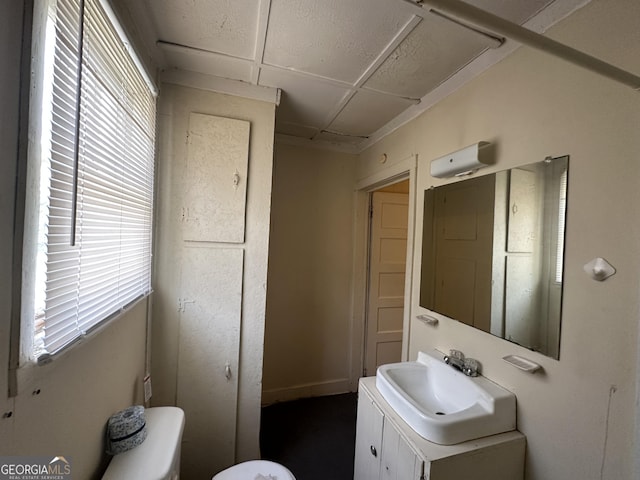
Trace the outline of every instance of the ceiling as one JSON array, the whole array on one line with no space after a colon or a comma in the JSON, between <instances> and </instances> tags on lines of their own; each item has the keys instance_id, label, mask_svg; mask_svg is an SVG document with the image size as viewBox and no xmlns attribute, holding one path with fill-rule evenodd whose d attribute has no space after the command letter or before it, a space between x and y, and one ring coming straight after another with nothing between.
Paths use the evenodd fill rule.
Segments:
<instances>
[{"instance_id":1,"label":"ceiling","mask_svg":"<svg viewBox=\"0 0 640 480\"><path fill-rule=\"evenodd\" d=\"M468 70L466 80L482 70L472 66L488 55L495 62L501 57L491 52L509 51L509 42L503 45L495 39L433 13L418 15L416 6L405 0L145 0L144 6L167 72L189 72L234 81L239 87L270 87L279 90L279 104L276 115L276 134L280 140L327 146L347 151L360 151L408 119L427 107L450 90L448 83L460 84L460 75ZM528 22L541 31L568 13L557 9L558 3L578 3L573 0L470 0L471 4L519 24ZM552 15L547 13L554 8L558 11Z\"/></svg>"}]
</instances>

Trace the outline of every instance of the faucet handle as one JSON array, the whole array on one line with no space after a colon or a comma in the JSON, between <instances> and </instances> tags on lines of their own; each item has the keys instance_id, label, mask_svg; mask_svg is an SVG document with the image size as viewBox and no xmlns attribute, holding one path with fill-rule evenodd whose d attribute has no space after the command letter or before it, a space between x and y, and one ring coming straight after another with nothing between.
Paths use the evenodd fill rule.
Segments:
<instances>
[{"instance_id":1,"label":"faucet handle","mask_svg":"<svg viewBox=\"0 0 640 480\"><path fill-rule=\"evenodd\" d=\"M470 358L466 358L462 367L462 371L465 375L473 377L478 376L480 368L480 363L476 359Z\"/></svg>"},{"instance_id":2,"label":"faucet handle","mask_svg":"<svg viewBox=\"0 0 640 480\"><path fill-rule=\"evenodd\" d=\"M463 352L459 350L451 349L448 356L451 358L454 358L458 360L464 361L465 357L464 353Z\"/></svg>"}]
</instances>

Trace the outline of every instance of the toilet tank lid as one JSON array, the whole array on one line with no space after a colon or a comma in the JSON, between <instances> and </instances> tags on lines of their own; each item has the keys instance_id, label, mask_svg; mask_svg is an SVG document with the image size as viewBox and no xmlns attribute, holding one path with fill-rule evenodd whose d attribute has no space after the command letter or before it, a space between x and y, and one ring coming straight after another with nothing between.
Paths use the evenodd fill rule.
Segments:
<instances>
[{"instance_id":1,"label":"toilet tank lid","mask_svg":"<svg viewBox=\"0 0 640 480\"><path fill-rule=\"evenodd\" d=\"M129 478L140 480L158 480L166 478L170 475L174 460L180 452L181 440L185 419L183 410L177 407L154 407L145 410L145 416L147 432L147 437L143 443L133 449L113 457L102 480L111 480Z\"/></svg>"}]
</instances>

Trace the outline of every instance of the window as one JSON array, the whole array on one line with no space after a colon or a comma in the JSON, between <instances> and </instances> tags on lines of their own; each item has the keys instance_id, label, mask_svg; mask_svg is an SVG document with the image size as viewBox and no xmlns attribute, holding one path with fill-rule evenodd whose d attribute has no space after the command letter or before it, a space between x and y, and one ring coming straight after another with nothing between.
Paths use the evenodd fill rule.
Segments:
<instances>
[{"instance_id":1,"label":"window","mask_svg":"<svg viewBox=\"0 0 640 480\"><path fill-rule=\"evenodd\" d=\"M30 112L38 111L39 141L29 160L29 195L25 220L25 237L32 248L25 250L23 313L23 331L29 341L22 341L22 356L41 363L150 292L152 214L155 130L155 89L129 45L106 0L49 0L41 13L43 21L34 23L34 42L38 64L34 69L41 84L36 87L40 93L32 98L41 100Z\"/></svg>"},{"instance_id":2,"label":"window","mask_svg":"<svg viewBox=\"0 0 640 480\"><path fill-rule=\"evenodd\" d=\"M562 283L563 277L564 245L565 226L566 216L566 206L567 184L568 171L565 167L559 179L558 212L557 239L556 248L555 281L558 284Z\"/></svg>"}]
</instances>

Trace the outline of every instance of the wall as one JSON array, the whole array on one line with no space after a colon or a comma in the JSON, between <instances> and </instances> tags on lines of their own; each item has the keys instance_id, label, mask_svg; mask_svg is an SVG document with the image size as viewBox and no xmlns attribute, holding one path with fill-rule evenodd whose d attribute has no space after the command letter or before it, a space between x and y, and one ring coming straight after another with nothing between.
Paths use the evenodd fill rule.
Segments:
<instances>
[{"instance_id":1,"label":"wall","mask_svg":"<svg viewBox=\"0 0 640 480\"><path fill-rule=\"evenodd\" d=\"M144 376L147 302L143 301L129 312L86 341L76 346L48 366L42 367L36 380L20 387L20 394L13 399L13 416L9 419L2 419L0 452L4 455L64 456L71 460L74 479L100 478L109 459L104 453L105 426L110 415L129 406L143 403L142 385Z\"/></svg>"},{"instance_id":2,"label":"wall","mask_svg":"<svg viewBox=\"0 0 640 480\"><path fill-rule=\"evenodd\" d=\"M242 305L242 320L240 346L240 360L236 457L238 461L259 457L259 437L268 247L273 155L273 137L275 114L274 104L225 95L169 84L162 84L160 96L158 128L159 148L158 158L157 217L155 290L152 331L152 373L154 392L152 403L156 405L174 405L176 401L176 382L179 326L175 315L163 313L176 311L180 277L182 234L179 224L181 216L181 194L184 159L187 153L186 140L190 112L194 112L244 120L251 122L250 133L245 242Z\"/></svg>"},{"instance_id":3,"label":"wall","mask_svg":"<svg viewBox=\"0 0 640 480\"><path fill-rule=\"evenodd\" d=\"M560 360L552 360L453 321L444 320L434 329L412 320L409 344L410 359L420 350L458 348L482 362L485 375L513 391L518 397L518 427L528 438L526 474L527 480L574 479L631 479L634 468L635 441L637 344L640 279L640 239L639 157L640 95L625 87L529 48L522 48L434 107L363 153L358 162L358 179L374 174L380 154L385 153L392 159L418 153L418 185L424 187L448 182L430 178L428 171L429 160L483 139L497 145L497 166L486 168L487 172L541 160L548 155L571 154L567 224L564 296ZM634 0L595 0L548 32L552 37L634 72L640 74L640 4ZM607 258L618 270L616 275L603 283L592 281L581 267L596 256ZM500 359L506 354L520 354L543 365L544 374L529 375L512 368ZM422 197L417 197L416 245L420 241ZM419 311L417 306L418 278L414 275L412 319Z\"/></svg>"},{"instance_id":4,"label":"wall","mask_svg":"<svg viewBox=\"0 0 640 480\"><path fill-rule=\"evenodd\" d=\"M0 364L0 416L6 412L13 412L10 418L0 418L0 455L33 455L52 456L61 455L71 459L74 478L84 479L99 478L107 460L104 450L104 430L108 417L115 412L130 405L142 402L142 378L144 373L146 313L146 301L141 303L93 337L76 346L48 366L38 368L33 382L20 384L20 393L12 399L7 396L8 340L12 290L15 286L10 268L2 268L0 275L0 342L1 359ZM18 115L20 86L19 68L23 1L13 1L0 3L0 104L3 114L0 143L6 159L0 163L0 264L10 266L12 257L19 119Z\"/></svg>"},{"instance_id":5,"label":"wall","mask_svg":"<svg viewBox=\"0 0 640 480\"><path fill-rule=\"evenodd\" d=\"M352 338L350 317L353 238L353 195L355 156L279 144L276 148L273 190L266 319L263 403L349 391Z\"/></svg>"},{"instance_id":6,"label":"wall","mask_svg":"<svg viewBox=\"0 0 640 480\"><path fill-rule=\"evenodd\" d=\"M23 2L3 2L0 6L0 86L0 107L4 113L0 133L0 147L6 156L6 161L0 162L0 221L3 228L0 229L0 264L6 267L0 270L0 310L0 338L2 342L0 349L0 386L3 412L12 409L10 402L5 403L5 393L8 388L9 336L13 289L12 269L7 267L12 266L13 230L16 187L20 102L20 73L21 51L15 47L21 45L22 38ZM7 423L0 419L0 425ZM0 440L7 438L3 435Z\"/></svg>"}]
</instances>

